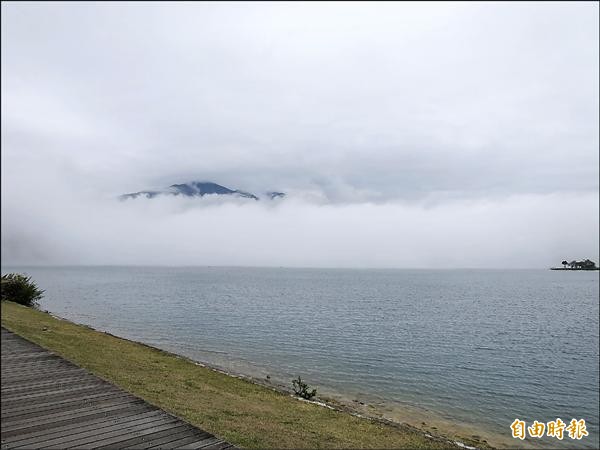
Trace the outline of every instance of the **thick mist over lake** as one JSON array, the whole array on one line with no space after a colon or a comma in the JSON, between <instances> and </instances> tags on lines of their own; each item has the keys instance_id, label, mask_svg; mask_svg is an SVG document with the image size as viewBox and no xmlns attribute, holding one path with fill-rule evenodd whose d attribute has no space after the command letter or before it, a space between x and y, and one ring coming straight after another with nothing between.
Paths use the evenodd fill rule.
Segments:
<instances>
[{"instance_id":1,"label":"thick mist over lake","mask_svg":"<svg viewBox=\"0 0 600 450\"><path fill-rule=\"evenodd\" d=\"M565 258L593 258L598 246L598 196L565 194L516 196L506 199L484 200L456 200L446 203L429 205L395 202L382 203L325 204L293 196L273 201L240 199L227 201L217 198L188 199L172 197L119 201L114 198L83 198L62 193L62 197L47 189L39 193L31 192L31 200L25 202L18 196L6 196L2 203L2 262L14 264L229 265L315 267L547 267L558 264ZM24 189L39 190L38 185L28 185ZM573 217L580 218L573 227Z\"/></svg>"},{"instance_id":2,"label":"thick mist over lake","mask_svg":"<svg viewBox=\"0 0 600 450\"><path fill-rule=\"evenodd\" d=\"M12 264L125 264L377 267L548 267L566 259L598 259L598 3L387 3L197 3L44 4L2 3L2 262ZM210 181L259 194L269 191L285 192L288 196L274 203L167 198L118 203L118 195L195 180Z\"/></svg>"}]
</instances>

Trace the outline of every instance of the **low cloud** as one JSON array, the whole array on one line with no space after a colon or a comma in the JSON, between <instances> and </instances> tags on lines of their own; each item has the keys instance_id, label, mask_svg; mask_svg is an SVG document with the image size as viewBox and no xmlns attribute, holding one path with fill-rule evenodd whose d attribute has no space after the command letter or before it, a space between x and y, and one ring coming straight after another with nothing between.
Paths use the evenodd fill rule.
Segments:
<instances>
[{"instance_id":1,"label":"low cloud","mask_svg":"<svg viewBox=\"0 0 600 450\"><path fill-rule=\"evenodd\" d=\"M165 197L119 201L112 197L94 198L84 193L75 194L67 189L41 192L36 185L22 186L30 191L29 201L23 204L18 197L4 196L2 204L2 264L236 265L306 267L418 267L437 268L464 267L546 267L571 258L598 258L598 194L567 194L521 195L495 200L452 200L433 204L406 202L331 204L307 196L293 195L275 201L239 199L224 200L215 196L196 198Z\"/></svg>"},{"instance_id":2,"label":"low cloud","mask_svg":"<svg viewBox=\"0 0 600 450\"><path fill-rule=\"evenodd\" d=\"M599 98L598 3L449 3L432 6L415 3L194 3L94 4L3 2L2 7L2 264L195 264L375 267L545 267L565 258L598 258ZM158 199L119 203L117 195L200 179L255 193L280 190L289 194L280 202L222 202L217 199Z\"/></svg>"}]
</instances>

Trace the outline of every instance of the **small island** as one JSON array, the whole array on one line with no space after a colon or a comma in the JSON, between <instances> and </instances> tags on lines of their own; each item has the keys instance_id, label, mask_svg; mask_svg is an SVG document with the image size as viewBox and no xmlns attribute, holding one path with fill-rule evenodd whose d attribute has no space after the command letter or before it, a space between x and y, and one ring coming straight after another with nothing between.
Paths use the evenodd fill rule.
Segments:
<instances>
[{"instance_id":1,"label":"small island","mask_svg":"<svg viewBox=\"0 0 600 450\"><path fill-rule=\"evenodd\" d=\"M595 262L588 259L586 259L582 261L576 261L574 260L570 262L564 260L560 263L564 266L562 267L553 267L549 270L578 270L576 271L583 270L599 270Z\"/></svg>"}]
</instances>

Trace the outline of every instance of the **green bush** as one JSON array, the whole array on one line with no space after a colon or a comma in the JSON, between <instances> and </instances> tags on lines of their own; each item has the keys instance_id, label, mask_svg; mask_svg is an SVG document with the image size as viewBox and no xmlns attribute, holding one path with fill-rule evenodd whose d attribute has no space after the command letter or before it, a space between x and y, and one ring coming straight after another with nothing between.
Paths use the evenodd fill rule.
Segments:
<instances>
[{"instance_id":1,"label":"green bush","mask_svg":"<svg viewBox=\"0 0 600 450\"><path fill-rule=\"evenodd\" d=\"M0 285L0 295L2 301L12 301L27 306L37 306L37 301L42 298L43 290L39 289L30 277L21 274L12 273L8 274L2 275Z\"/></svg>"},{"instance_id":2,"label":"green bush","mask_svg":"<svg viewBox=\"0 0 600 450\"><path fill-rule=\"evenodd\" d=\"M316 395L317 391L315 388L311 391L309 390L309 386L301 380L300 375L297 380L292 380L293 388L295 395L299 396L305 399L310 399Z\"/></svg>"}]
</instances>

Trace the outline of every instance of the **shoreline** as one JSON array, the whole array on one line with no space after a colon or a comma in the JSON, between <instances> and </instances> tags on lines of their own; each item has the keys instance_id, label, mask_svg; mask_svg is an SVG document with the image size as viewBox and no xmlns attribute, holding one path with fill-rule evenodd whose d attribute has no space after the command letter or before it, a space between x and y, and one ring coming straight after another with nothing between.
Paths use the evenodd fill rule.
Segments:
<instances>
[{"instance_id":1,"label":"shoreline","mask_svg":"<svg viewBox=\"0 0 600 450\"><path fill-rule=\"evenodd\" d=\"M316 406L324 410L330 410L348 415L367 422L394 429L401 433L418 434L431 443L432 448L441 445L445 448L451 447L464 448L470 450L474 450L494 447L485 440L472 439L462 436L445 434L439 430L429 431L405 422L395 421L391 419L371 414L367 409L370 405L364 403L364 412L350 404L325 396L318 397L318 400L305 400L294 396L289 388L274 383L241 373L236 373L206 362L198 361L188 357L141 342L115 335L108 331L96 329L88 325L76 323L47 311L33 309L38 313L43 314L70 327L80 327L93 333L97 333L132 345L139 346L154 352L159 352L167 356L199 367L232 379L239 379L258 387L280 394L297 402ZM30 340L31 338L8 324L3 314L2 326ZM31 308L22 307L25 311ZM117 384L120 384L113 380L108 380ZM39 345L45 346L39 342L35 342ZM56 348L50 350L57 352Z\"/></svg>"},{"instance_id":2,"label":"shoreline","mask_svg":"<svg viewBox=\"0 0 600 450\"><path fill-rule=\"evenodd\" d=\"M515 442L510 433L503 435L475 422L466 423L446 416L442 412L417 405L409 402L393 401L379 395L363 392L351 394L329 386L323 386L316 381L308 384L317 388L317 404L363 418L395 426L407 426L426 434L437 435L469 448L512 448L531 449L540 448L529 442ZM273 375L274 367L257 366L239 359L230 359L229 369L222 364L207 361L201 358L181 354L176 351L142 343L152 348L157 348L189 360L194 363L233 377L240 378L284 394L289 395L301 401L306 401L293 396L289 384L284 384L285 379L280 376ZM215 352L201 350L196 353L213 353ZM103 333L112 334L102 330L95 330ZM135 339L124 338L137 343Z\"/></svg>"},{"instance_id":3,"label":"shoreline","mask_svg":"<svg viewBox=\"0 0 600 450\"><path fill-rule=\"evenodd\" d=\"M78 326L122 340L153 350L157 350L173 357L187 361L197 366L208 369L232 378L240 379L290 397L298 401L309 403L333 410L346 413L361 419L369 420L400 429L407 427L431 439L442 440L468 450L474 450L488 448L514 448L515 440L486 430L482 431L477 425L466 425L450 419L443 418L439 413L412 405L398 404L395 408L392 402L383 399L383 402L362 401L335 390L318 388L317 400L306 400L295 396L289 387L276 381L282 380L270 380L239 371L226 368L220 365L191 357L133 339L117 335L109 331L92 327L86 324L78 323L45 310L36 310L46 314L53 318L73 325ZM526 442L518 442L520 448L537 448Z\"/></svg>"},{"instance_id":4,"label":"shoreline","mask_svg":"<svg viewBox=\"0 0 600 450\"><path fill-rule=\"evenodd\" d=\"M458 436L449 436L438 430L426 430L410 423L387 418L371 413L366 409L371 408L378 409L370 403L358 402L364 407L362 411L352 404L353 401L339 401L327 396L322 397L317 393L316 400L308 400L295 396L290 388L282 384L278 384L262 378L227 369L221 366L204 361L200 361L190 357L135 340L116 335L110 332L84 324L77 323L44 310L43 312L56 319L87 328L96 332L100 333L165 353L173 357L185 360L197 366L202 367L233 378L240 379L288 396L295 400L346 413L362 419L378 422L396 428L408 427L432 439L439 439L456 445L467 450L481 450L495 447L485 439L480 440ZM433 424L440 424L437 420Z\"/></svg>"}]
</instances>

